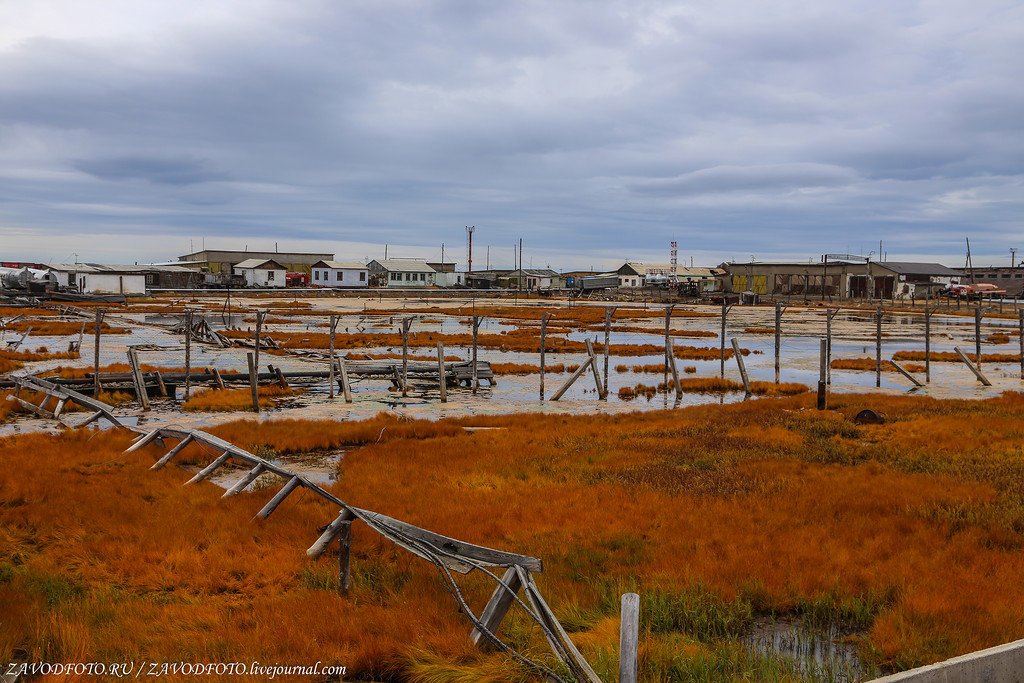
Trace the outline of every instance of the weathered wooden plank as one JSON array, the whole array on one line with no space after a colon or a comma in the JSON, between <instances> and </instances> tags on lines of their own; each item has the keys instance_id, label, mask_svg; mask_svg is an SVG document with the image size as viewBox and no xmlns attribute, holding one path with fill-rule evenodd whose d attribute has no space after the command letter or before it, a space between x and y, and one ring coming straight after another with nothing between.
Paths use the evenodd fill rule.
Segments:
<instances>
[{"instance_id":1,"label":"weathered wooden plank","mask_svg":"<svg viewBox=\"0 0 1024 683\"><path fill-rule=\"evenodd\" d=\"M339 576L338 593L346 596L349 592L351 584L351 570L350 563L352 538L351 531L352 522L349 519L341 522L338 530L339 548L338 562L339 570Z\"/></svg>"},{"instance_id":2,"label":"weathered wooden plank","mask_svg":"<svg viewBox=\"0 0 1024 683\"><path fill-rule=\"evenodd\" d=\"M899 364L893 360L889 360L890 364L900 373L906 378L912 382L916 387L922 387L925 385L915 378L915 377Z\"/></svg>"},{"instance_id":3,"label":"weathered wooden plank","mask_svg":"<svg viewBox=\"0 0 1024 683\"><path fill-rule=\"evenodd\" d=\"M620 629L619 683L637 683L637 672L639 637L639 624L640 606L639 595L635 593L626 593L621 596Z\"/></svg>"},{"instance_id":4,"label":"weathered wooden plank","mask_svg":"<svg viewBox=\"0 0 1024 683\"><path fill-rule=\"evenodd\" d=\"M447 403L447 374L444 361L444 353L443 342L438 341L436 345L438 368L438 377L440 397L440 403Z\"/></svg>"},{"instance_id":5,"label":"weathered wooden plank","mask_svg":"<svg viewBox=\"0 0 1024 683\"><path fill-rule=\"evenodd\" d=\"M553 401L558 401L571 386L589 369L588 366L593 362L593 358L588 357L580 366L555 393L550 400Z\"/></svg>"},{"instance_id":6,"label":"weathered wooden plank","mask_svg":"<svg viewBox=\"0 0 1024 683\"><path fill-rule=\"evenodd\" d=\"M305 553L312 559L317 559L326 551L330 544L340 532L344 523L353 521L357 517L345 507L339 514L324 530L318 538Z\"/></svg>"},{"instance_id":7,"label":"weathered wooden plank","mask_svg":"<svg viewBox=\"0 0 1024 683\"><path fill-rule=\"evenodd\" d=\"M485 629L495 635L501 623L514 601L515 594L521 589L522 583L519 573L515 567L509 567L500 581L501 585L497 586L480 616L480 621ZM470 639L473 644L484 650L489 650L493 645L478 628L474 627L470 634Z\"/></svg>"},{"instance_id":8,"label":"weathered wooden plank","mask_svg":"<svg viewBox=\"0 0 1024 683\"><path fill-rule=\"evenodd\" d=\"M217 458L197 473L189 480L184 485L191 485L203 481L211 475L221 466L226 463L231 456L229 452L226 451Z\"/></svg>"},{"instance_id":9,"label":"weathered wooden plank","mask_svg":"<svg viewBox=\"0 0 1024 683\"><path fill-rule=\"evenodd\" d=\"M234 496L241 492L265 471L265 467L263 463L258 463L225 492L221 498L226 498Z\"/></svg>"},{"instance_id":10,"label":"weathered wooden plank","mask_svg":"<svg viewBox=\"0 0 1024 683\"><path fill-rule=\"evenodd\" d=\"M159 459L151 466L150 470L158 470L162 468L167 464L195 439L191 434L188 434L175 446L166 454Z\"/></svg>"},{"instance_id":11,"label":"weathered wooden plank","mask_svg":"<svg viewBox=\"0 0 1024 683\"><path fill-rule=\"evenodd\" d=\"M748 396L752 394L750 383L742 353L737 339L732 337L731 343L744 387L745 392Z\"/></svg>"},{"instance_id":12,"label":"weathered wooden plank","mask_svg":"<svg viewBox=\"0 0 1024 683\"><path fill-rule=\"evenodd\" d=\"M681 399L682 395L682 387L674 354L674 350L672 345L671 340L666 339L666 356L671 373L676 395L676 400Z\"/></svg>"},{"instance_id":13,"label":"weathered wooden plank","mask_svg":"<svg viewBox=\"0 0 1024 683\"><path fill-rule=\"evenodd\" d=\"M249 372L249 379L251 398L254 413L255 412L259 414L260 410L258 392L258 382L257 367L255 363L254 353L247 353L247 360Z\"/></svg>"},{"instance_id":14,"label":"weathered wooden plank","mask_svg":"<svg viewBox=\"0 0 1024 683\"><path fill-rule=\"evenodd\" d=\"M600 396L604 388L604 384L602 381L598 367L597 358L590 340L586 338L585 343L588 355L590 359L590 368L592 372L598 394Z\"/></svg>"},{"instance_id":15,"label":"weathered wooden plank","mask_svg":"<svg viewBox=\"0 0 1024 683\"><path fill-rule=\"evenodd\" d=\"M291 478L257 514L257 518L264 519L269 517L274 511L284 500L291 493L302 484L301 478L296 475Z\"/></svg>"},{"instance_id":16,"label":"weathered wooden plank","mask_svg":"<svg viewBox=\"0 0 1024 683\"><path fill-rule=\"evenodd\" d=\"M992 386L992 384L979 368L974 365L962 350L958 347L954 347L954 351L957 353L961 360L972 372L984 386Z\"/></svg>"},{"instance_id":17,"label":"weathered wooden plank","mask_svg":"<svg viewBox=\"0 0 1024 683\"><path fill-rule=\"evenodd\" d=\"M156 429L140 436L129 448L125 450L126 454L134 452L146 446L161 436L160 430Z\"/></svg>"}]
</instances>

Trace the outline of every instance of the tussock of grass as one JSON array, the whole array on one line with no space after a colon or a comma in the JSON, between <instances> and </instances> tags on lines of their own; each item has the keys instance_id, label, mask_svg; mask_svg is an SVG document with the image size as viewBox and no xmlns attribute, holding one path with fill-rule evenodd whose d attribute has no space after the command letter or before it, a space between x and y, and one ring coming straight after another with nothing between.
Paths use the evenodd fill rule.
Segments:
<instances>
[{"instance_id":1,"label":"tussock of grass","mask_svg":"<svg viewBox=\"0 0 1024 683\"><path fill-rule=\"evenodd\" d=\"M872 358L854 358L838 359L832 359L830 365L832 369L843 370L869 371L874 372L876 369L876 361ZM924 372L926 368L923 364L909 363L903 366L908 372ZM882 372L899 372L891 361L882 360Z\"/></svg>"},{"instance_id":2,"label":"tussock of grass","mask_svg":"<svg viewBox=\"0 0 1024 683\"><path fill-rule=\"evenodd\" d=\"M1020 362L1020 354L991 353L982 353L982 362ZM925 361L925 354L923 351L898 351L893 356L893 360L900 361L906 360L917 361ZM958 355L954 352L939 352L931 351L930 358L932 362L962 362ZM970 350L964 348L964 351L973 362L975 354Z\"/></svg>"},{"instance_id":3,"label":"tussock of grass","mask_svg":"<svg viewBox=\"0 0 1024 683\"><path fill-rule=\"evenodd\" d=\"M246 388L238 389L210 389L196 390L181 406L182 410L192 412L222 412L244 410L252 410L252 402L251 389ZM269 408L273 406L274 400L298 395L303 391L276 385L258 387L258 401L261 408Z\"/></svg>"}]
</instances>

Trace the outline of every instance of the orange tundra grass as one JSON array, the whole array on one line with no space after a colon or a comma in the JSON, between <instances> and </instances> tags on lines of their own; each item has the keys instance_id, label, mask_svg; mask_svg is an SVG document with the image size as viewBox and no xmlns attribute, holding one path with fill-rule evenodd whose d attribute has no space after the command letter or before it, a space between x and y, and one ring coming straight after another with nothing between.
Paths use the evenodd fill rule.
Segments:
<instances>
[{"instance_id":1,"label":"orange tundra grass","mask_svg":"<svg viewBox=\"0 0 1024 683\"><path fill-rule=\"evenodd\" d=\"M656 680L662 671L690 672L738 647L738 638L701 631L696 615L736 614L741 629L760 616L813 614L859 621L866 634L853 637L864 660L890 671L1017 639L1024 633L1024 504L1024 463L1020 455L1022 395L1008 394L984 402L876 395L833 395L831 411L815 412L811 395L623 416L517 415L422 422L380 417L365 422L237 421L211 430L248 449L347 449L332 490L345 500L460 539L543 557L539 586L561 619L571 621L574 639L602 676L611 676L616 666L618 594L637 589L645 609L641 636L641 679ZM148 468L164 451L155 444L125 457L130 433L73 429L58 435L31 434L0 439L0 605L0 660L69 661L108 659L345 663L350 680L520 680L524 672L501 654L481 655L467 640L468 626L429 564L391 545L357 522L353 528L352 593L344 599L335 594L336 560L309 561L303 551L338 511L300 490L262 524L250 520L273 493L268 488L225 500L214 483L182 487L190 473L173 466L151 473ZM540 635L512 615L502 630L537 657L547 650ZM493 585L472 575L464 580L467 601L480 610ZM887 424L856 426L851 417L866 407L886 415ZM182 455L182 463L206 464L219 454L192 445ZM651 609L679 604L672 621L650 622ZM464 432L459 424L502 428Z\"/></svg>"}]
</instances>

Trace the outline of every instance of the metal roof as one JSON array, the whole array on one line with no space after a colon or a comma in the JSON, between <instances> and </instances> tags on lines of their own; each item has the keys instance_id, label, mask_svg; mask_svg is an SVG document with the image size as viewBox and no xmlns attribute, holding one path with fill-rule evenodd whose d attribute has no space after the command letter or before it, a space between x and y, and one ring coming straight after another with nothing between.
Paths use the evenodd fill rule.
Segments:
<instances>
[{"instance_id":1,"label":"metal roof","mask_svg":"<svg viewBox=\"0 0 1024 683\"><path fill-rule=\"evenodd\" d=\"M277 267L265 268L269 270L286 270L286 268L272 259L264 259L255 258L246 260L234 265L234 268L249 269L256 269L267 264L272 264Z\"/></svg>"},{"instance_id":2,"label":"metal roof","mask_svg":"<svg viewBox=\"0 0 1024 683\"><path fill-rule=\"evenodd\" d=\"M892 271L898 274L909 275L950 276L960 277L962 273L958 271L941 264L935 263L903 262L875 262L876 265Z\"/></svg>"},{"instance_id":3,"label":"metal roof","mask_svg":"<svg viewBox=\"0 0 1024 683\"><path fill-rule=\"evenodd\" d=\"M367 265L359 262L341 262L337 261L321 260L314 264L313 267L323 267L331 269L340 269L363 270L367 270Z\"/></svg>"},{"instance_id":4,"label":"metal roof","mask_svg":"<svg viewBox=\"0 0 1024 683\"><path fill-rule=\"evenodd\" d=\"M409 259L402 259L376 259L370 262L375 263L386 271L407 272L412 272L435 273L436 271L424 261Z\"/></svg>"}]
</instances>

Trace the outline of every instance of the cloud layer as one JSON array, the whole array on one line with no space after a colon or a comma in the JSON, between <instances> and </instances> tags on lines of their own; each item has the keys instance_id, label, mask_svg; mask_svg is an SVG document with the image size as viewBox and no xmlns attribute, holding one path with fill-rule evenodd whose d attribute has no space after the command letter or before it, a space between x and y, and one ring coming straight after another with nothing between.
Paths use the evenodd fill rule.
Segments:
<instances>
[{"instance_id":1,"label":"cloud layer","mask_svg":"<svg viewBox=\"0 0 1024 683\"><path fill-rule=\"evenodd\" d=\"M359 259L386 242L401 254L436 256L442 241L464 262L464 225L477 225L476 243L507 254L520 236L537 265L584 266L630 257L665 260L671 238L698 261L877 250L880 238L892 258L935 257L958 265L965 235L982 257L1005 262L1020 240L1024 200L1024 90L1020 86L1024 9L1021 3L932 1L861 4L834 1L538 2L207 0L201 3L115 2L95 4L44 0L0 6L0 258L140 260L171 259L205 237L207 246L318 248Z\"/></svg>"}]
</instances>

